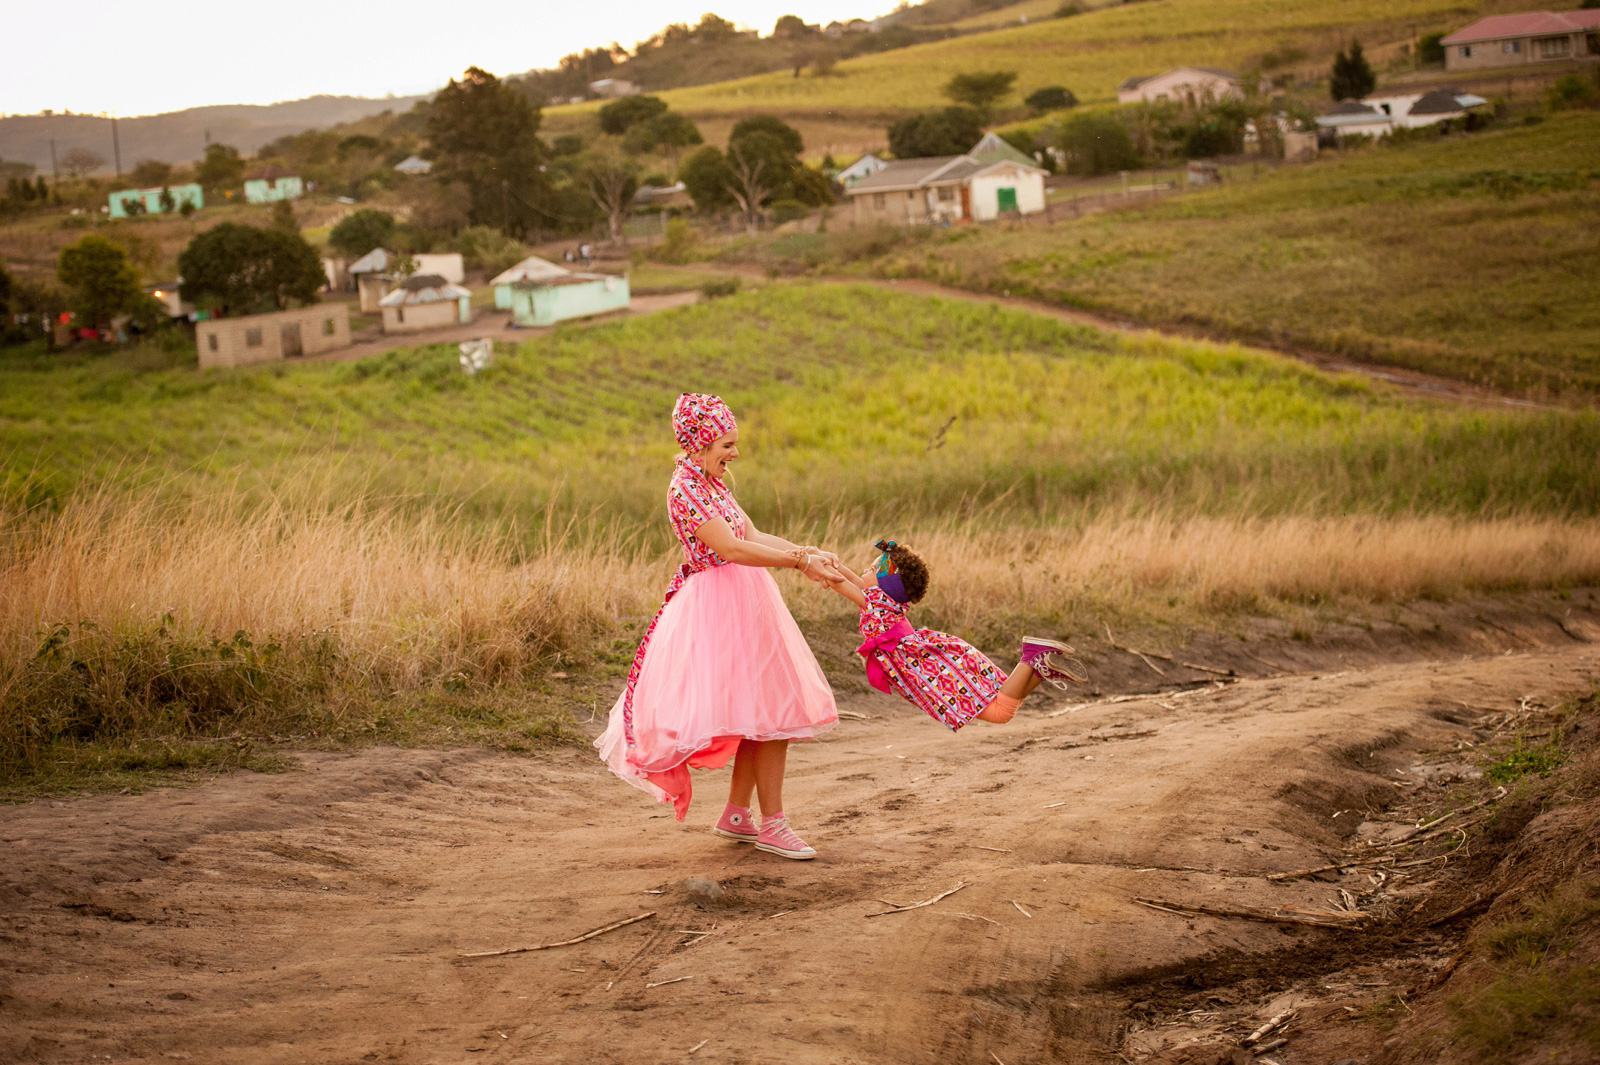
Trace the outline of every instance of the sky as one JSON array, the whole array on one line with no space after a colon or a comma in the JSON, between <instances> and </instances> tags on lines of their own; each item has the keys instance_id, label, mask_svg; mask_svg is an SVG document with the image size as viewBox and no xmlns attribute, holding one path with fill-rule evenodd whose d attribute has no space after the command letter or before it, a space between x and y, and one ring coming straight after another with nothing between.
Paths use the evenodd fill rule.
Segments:
<instances>
[{"instance_id":1,"label":"sky","mask_svg":"<svg viewBox=\"0 0 1600 1065\"><path fill-rule=\"evenodd\" d=\"M277 15L249 4L227 3L188 8L134 4L121 0L60 0L54 3L9 4L3 23L10 45L0 66L0 114L29 114L48 110L137 116L213 104L264 104L316 95L401 96L431 92L472 64L501 76L554 65L562 55L616 41L628 48L671 22L696 22L706 10L766 35L780 14L794 13L811 22L874 16L893 6L893 0L609 0L561 4L545 0L481 0L468 4L397 0L379 4L290 5Z\"/></svg>"}]
</instances>

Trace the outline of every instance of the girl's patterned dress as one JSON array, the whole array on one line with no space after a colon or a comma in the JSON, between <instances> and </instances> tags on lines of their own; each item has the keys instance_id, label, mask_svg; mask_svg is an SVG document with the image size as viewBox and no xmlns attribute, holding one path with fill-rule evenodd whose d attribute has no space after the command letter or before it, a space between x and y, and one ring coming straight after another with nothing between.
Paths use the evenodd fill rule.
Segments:
<instances>
[{"instance_id":1,"label":"girl's patterned dress","mask_svg":"<svg viewBox=\"0 0 1600 1065\"><path fill-rule=\"evenodd\" d=\"M980 651L959 638L943 632L923 628L913 630L905 617L906 607L878 588L870 585L863 590L867 602L860 612L859 629L865 641L857 650L865 659L869 682L882 691L899 695L954 731L966 724L995 698L1006 678L1000 669Z\"/></svg>"}]
</instances>

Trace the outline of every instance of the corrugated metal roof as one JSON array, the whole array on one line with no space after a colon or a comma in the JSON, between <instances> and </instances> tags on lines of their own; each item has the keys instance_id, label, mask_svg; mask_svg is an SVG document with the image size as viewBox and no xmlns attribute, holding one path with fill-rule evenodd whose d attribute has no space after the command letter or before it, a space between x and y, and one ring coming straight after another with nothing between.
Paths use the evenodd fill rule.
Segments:
<instances>
[{"instance_id":1,"label":"corrugated metal roof","mask_svg":"<svg viewBox=\"0 0 1600 1065\"><path fill-rule=\"evenodd\" d=\"M943 156L889 161L884 168L856 182L850 189L851 193L870 191L877 192L921 187L941 170L965 156Z\"/></svg>"},{"instance_id":2,"label":"corrugated metal roof","mask_svg":"<svg viewBox=\"0 0 1600 1065\"><path fill-rule=\"evenodd\" d=\"M512 284L517 282L559 277L570 274L570 270L536 256L530 256L493 278L490 285Z\"/></svg>"},{"instance_id":3,"label":"corrugated metal roof","mask_svg":"<svg viewBox=\"0 0 1600 1065\"><path fill-rule=\"evenodd\" d=\"M437 275L414 275L403 282L379 301L379 305L385 307L407 305L416 305L456 300L471 295L469 290L449 282Z\"/></svg>"},{"instance_id":4,"label":"corrugated metal roof","mask_svg":"<svg viewBox=\"0 0 1600 1065\"><path fill-rule=\"evenodd\" d=\"M1508 38L1566 34L1600 28L1600 8L1553 13L1541 11L1492 16L1481 19L1441 39L1441 44L1452 45Z\"/></svg>"}]
</instances>

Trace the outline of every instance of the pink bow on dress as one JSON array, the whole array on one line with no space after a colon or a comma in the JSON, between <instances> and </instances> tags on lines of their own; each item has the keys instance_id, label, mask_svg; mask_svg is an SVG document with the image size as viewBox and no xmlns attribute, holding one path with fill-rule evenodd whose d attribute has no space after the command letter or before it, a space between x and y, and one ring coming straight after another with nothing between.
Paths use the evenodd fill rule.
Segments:
<instances>
[{"instance_id":1,"label":"pink bow on dress","mask_svg":"<svg viewBox=\"0 0 1600 1065\"><path fill-rule=\"evenodd\" d=\"M892 693L887 674L873 652L880 649L890 654L900 640L913 634L913 629L907 620L902 619L881 635L867 638L855 651L864 657L867 678L872 687L886 693Z\"/></svg>"}]
</instances>

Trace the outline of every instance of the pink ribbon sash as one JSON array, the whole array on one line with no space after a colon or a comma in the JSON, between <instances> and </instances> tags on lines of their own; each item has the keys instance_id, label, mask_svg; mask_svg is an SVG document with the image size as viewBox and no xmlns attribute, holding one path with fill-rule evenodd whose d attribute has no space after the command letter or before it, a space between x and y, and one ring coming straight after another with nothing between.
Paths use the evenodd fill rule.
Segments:
<instances>
[{"instance_id":1,"label":"pink ribbon sash","mask_svg":"<svg viewBox=\"0 0 1600 1065\"><path fill-rule=\"evenodd\" d=\"M888 676L874 652L880 650L891 654L900 640L913 634L913 629L908 620L902 619L881 635L867 638L855 651L864 658L867 678L872 687L886 693L892 693Z\"/></svg>"}]
</instances>

